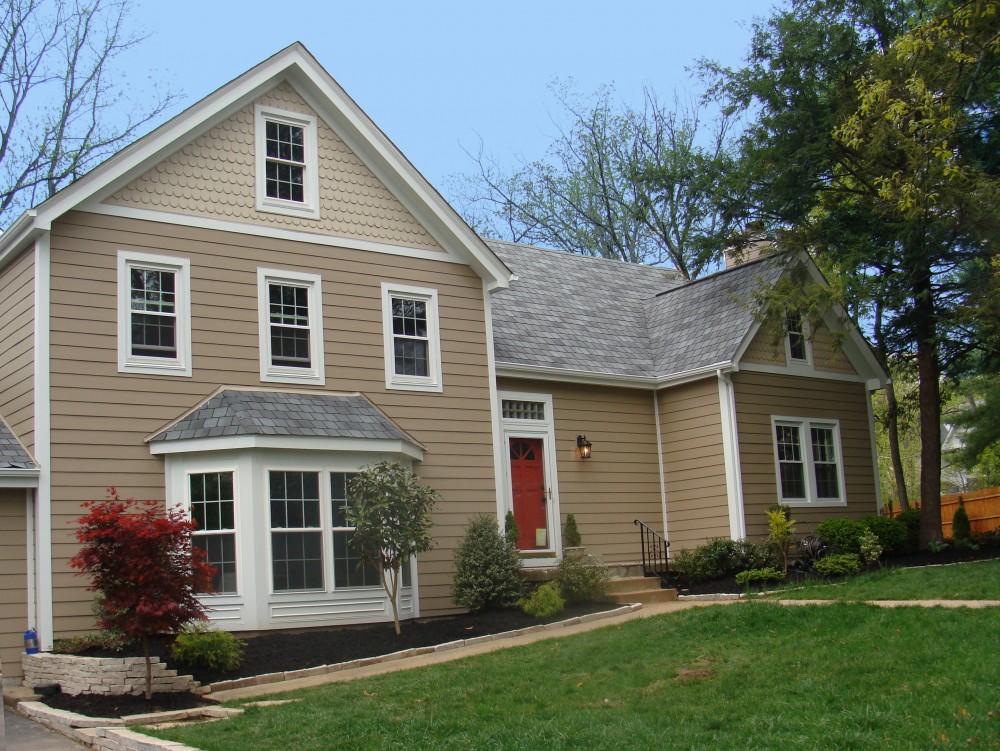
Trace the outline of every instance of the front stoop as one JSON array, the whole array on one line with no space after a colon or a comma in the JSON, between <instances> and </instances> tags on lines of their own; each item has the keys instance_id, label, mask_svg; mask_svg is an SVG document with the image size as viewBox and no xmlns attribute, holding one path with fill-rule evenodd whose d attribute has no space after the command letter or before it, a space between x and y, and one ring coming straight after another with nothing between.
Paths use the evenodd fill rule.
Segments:
<instances>
[{"instance_id":1,"label":"front stoop","mask_svg":"<svg viewBox=\"0 0 1000 751\"><path fill-rule=\"evenodd\" d=\"M675 588L662 588L660 581L657 577L647 577L635 576L629 577L614 578L609 581L607 599L615 603L638 603L647 604L675 601L679 598Z\"/></svg>"}]
</instances>

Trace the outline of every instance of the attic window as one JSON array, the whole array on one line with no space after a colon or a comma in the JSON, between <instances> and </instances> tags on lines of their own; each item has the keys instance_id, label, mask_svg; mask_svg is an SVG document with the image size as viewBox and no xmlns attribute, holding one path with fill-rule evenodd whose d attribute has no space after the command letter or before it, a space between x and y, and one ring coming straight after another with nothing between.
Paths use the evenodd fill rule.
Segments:
<instances>
[{"instance_id":1,"label":"attic window","mask_svg":"<svg viewBox=\"0 0 1000 751\"><path fill-rule=\"evenodd\" d=\"M786 334L786 354L789 362L810 363L810 351L807 326L799 313L787 313L785 322Z\"/></svg>"},{"instance_id":2,"label":"attic window","mask_svg":"<svg viewBox=\"0 0 1000 751\"><path fill-rule=\"evenodd\" d=\"M258 106L255 111L257 207L260 211L283 213L319 219L318 198L317 122L315 117Z\"/></svg>"}]
</instances>

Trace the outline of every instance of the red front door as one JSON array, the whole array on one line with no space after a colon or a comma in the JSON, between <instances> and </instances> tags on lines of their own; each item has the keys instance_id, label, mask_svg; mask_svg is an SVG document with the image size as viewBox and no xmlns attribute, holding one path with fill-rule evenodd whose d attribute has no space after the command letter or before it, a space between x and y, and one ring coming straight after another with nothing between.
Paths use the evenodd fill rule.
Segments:
<instances>
[{"instance_id":1,"label":"red front door","mask_svg":"<svg viewBox=\"0 0 1000 751\"><path fill-rule=\"evenodd\" d=\"M545 481L543 467L543 448L542 439L513 437L509 439L514 517L518 527L518 549L523 550L542 549L550 547L547 525L547 517Z\"/></svg>"}]
</instances>

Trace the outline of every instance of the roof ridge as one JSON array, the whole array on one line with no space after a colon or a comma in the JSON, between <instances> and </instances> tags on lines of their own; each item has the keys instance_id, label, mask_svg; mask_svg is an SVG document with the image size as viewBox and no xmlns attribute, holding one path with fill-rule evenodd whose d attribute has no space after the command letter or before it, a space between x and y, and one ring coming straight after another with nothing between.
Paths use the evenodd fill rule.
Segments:
<instances>
[{"instance_id":1,"label":"roof ridge","mask_svg":"<svg viewBox=\"0 0 1000 751\"><path fill-rule=\"evenodd\" d=\"M683 289L687 289L701 282L713 280L717 279L731 272L744 270L749 267L766 261L773 260L779 256L787 254L790 256L794 251L778 251L780 252L770 254L730 267L722 269L713 273L693 280L689 280L685 283L658 293L655 297L661 297L669 293Z\"/></svg>"},{"instance_id":2,"label":"roof ridge","mask_svg":"<svg viewBox=\"0 0 1000 751\"><path fill-rule=\"evenodd\" d=\"M598 255L591 255L559 249L520 243L515 243L501 240L485 239L488 244L494 244L515 250L524 250L555 254L563 258L571 258L584 262L617 264L619 268L642 269L640 273L657 272L662 275L677 275L678 281L682 281L683 277L677 268L669 266L658 266L650 264L630 262L619 258L610 258Z\"/></svg>"}]
</instances>

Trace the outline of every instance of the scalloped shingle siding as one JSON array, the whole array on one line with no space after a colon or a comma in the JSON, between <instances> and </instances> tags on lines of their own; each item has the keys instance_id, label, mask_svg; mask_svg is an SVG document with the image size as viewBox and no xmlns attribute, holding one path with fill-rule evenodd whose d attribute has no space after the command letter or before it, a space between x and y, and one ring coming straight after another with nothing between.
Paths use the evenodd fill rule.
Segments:
<instances>
[{"instance_id":1,"label":"scalloped shingle siding","mask_svg":"<svg viewBox=\"0 0 1000 751\"><path fill-rule=\"evenodd\" d=\"M182 148L108 199L112 204L311 232L427 249L440 249L439 245L326 123L318 118L318 144L321 218L317 220L257 211L255 194L254 105L250 104ZM291 86L283 83L260 98L256 103L302 114L316 115Z\"/></svg>"}]
</instances>

